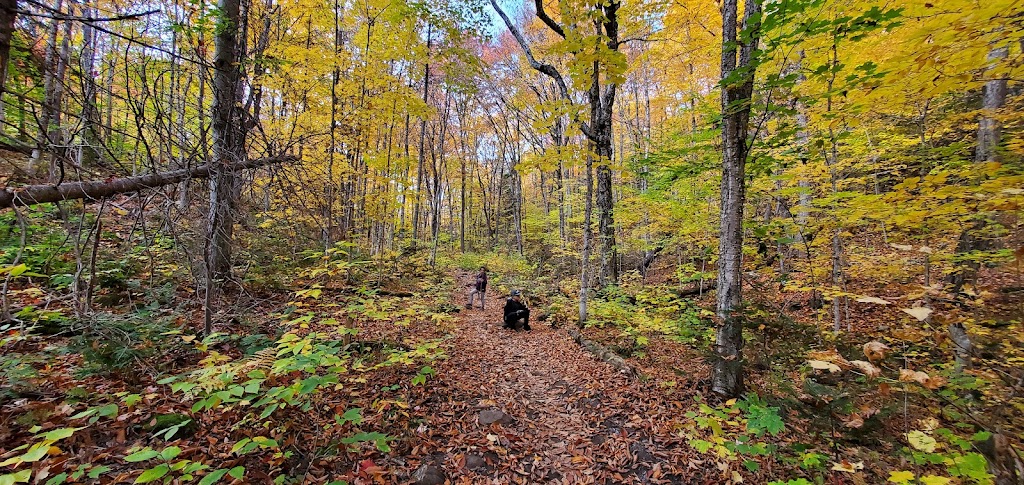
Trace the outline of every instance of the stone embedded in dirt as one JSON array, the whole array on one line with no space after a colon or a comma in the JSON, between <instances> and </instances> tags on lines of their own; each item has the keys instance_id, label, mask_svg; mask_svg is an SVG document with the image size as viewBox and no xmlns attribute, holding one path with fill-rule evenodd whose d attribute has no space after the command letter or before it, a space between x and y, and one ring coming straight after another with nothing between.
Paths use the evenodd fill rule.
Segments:
<instances>
[{"instance_id":1,"label":"stone embedded in dirt","mask_svg":"<svg viewBox=\"0 0 1024 485\"><path fill-rule=\"evenodd\" d=\"M413 474L414 483L417 485L442 485L446 480L444 472L437 466L424 464Z\"/></svg>"},{"instance_id":2,"label":"stone embedded in dirt","mask_svg":"<svg viewBox=\"0 0 1024 485\"><path fill-rule=\"evenodd\" d=\"M629 447L630 451L637 457L637 461L642 462L649 462L654 459L654 455L649 451L645 445L639 442L632 442Z\"/></svg>"},{"instance_id":3,"label":"stone embedded in dirt","mask_svg":"<svg viewBox=\"0 0 1024 485\"><path fill-rule=\"evenodd\" d=\"M503 425L511 424L513 420L512 417L497 409L489 409L479 412L478 419L481 424L486 426L496 422Z\"/></svg>"},{"instance_id":4,"label":"stone embedded in dirt","mask_svg":"<svg viewBox=\"0 0 1024 485\"><path fill-rule=\"evenodd\" d=\"M465 456L465 465L467 469L472 470L485 469L488 465L487 460L481 455L470 454Z\"/></svg>"}]
</instances>

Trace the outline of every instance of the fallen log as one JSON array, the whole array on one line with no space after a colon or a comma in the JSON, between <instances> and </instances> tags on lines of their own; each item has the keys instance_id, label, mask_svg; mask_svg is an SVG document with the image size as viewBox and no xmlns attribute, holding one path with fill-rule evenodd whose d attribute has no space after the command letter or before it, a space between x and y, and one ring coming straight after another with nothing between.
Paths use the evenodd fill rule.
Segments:
<instances>
[{"instance_id":1,"label":"fallen log","mask_svg":"<svg viewBox=\"0 0 1024 485\"><path fill-rule=\"evenodd\" d=\"M600 359L631 378L635 378L639 376L638 371L621 357L602 345L586 338L576 328L568 328L569 335L579 344Z\"/></svg>"},{"instance_id":2,"label":"fallen log","mask_svg":"<svg viewBox=\"0 0 1024 485\"><path fill-rule=\"evenodd\" d=\"M33 185L15 188L5 187L0 189L0 209L79 199L94 201L114 195L173 184L195 178L208 178L211 173L211 165L203 165L198 167L145 175L96 181L63 183L59 185ZM298 161L298 157L287 155L255 159L233 166L233 170L243 170L257 168L267 165Z\"/></svg>"},{"instance_id":3,"label":"fallen log","mask_svg":"<svg viewBox=\"0 0 1024 485\"><path fill-rule=\"evenodd\" d=\"M647 271L658 255L662 252L664 248L662 245L653 249L649 250L645 252L641 260L637 265L636 269L640 274L645 275Z\"/></svg>"},{"instance_id":4,"label":"fallen log","mask_svg":"<svg viewBox=\"0 0 1024 485\"><path fill-rule=\"evenodd\" d=\"M715 290L717 282L713 280L707 280L709 281L704 281L703 286L699 284L692 288L680 290L676 292L677 296L682 297L688 297L698 295Z\"/></svg>"}]
</instances>

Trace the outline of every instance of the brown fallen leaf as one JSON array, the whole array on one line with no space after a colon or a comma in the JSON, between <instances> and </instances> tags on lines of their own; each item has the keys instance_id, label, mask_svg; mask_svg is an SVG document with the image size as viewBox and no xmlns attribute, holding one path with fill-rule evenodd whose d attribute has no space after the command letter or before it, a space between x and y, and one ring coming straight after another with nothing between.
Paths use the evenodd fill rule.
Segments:
<instances>
[{"instance_id":1,"label":"brown fallen leaf","mask_svg":"<svg viewBox=\"0 0 1024 485\"><path fill-rule=\"evenodd\" d=\"M813 351L808 353L808 358L832 363L843 369L847 369L851 368L851 363L844 358L838 351L834 349L823 351Z\"/></svg>"},{"instance_id":2,"label":"brown fallen leaf","mask_svg":"<svg viewBox=\"0 0 1024 485\"><path fill-rule=\"evenodd\" d=\"M860 360L850 361L851 365L856 368L866 376L870 378L874 378L881 375L881 369L869 362Z\"/></svg>"},{"instance_id":3,"label":"brown fallen leaf","mask_svg":"<svg viewBox=\"0 0 1024 485\"><path fill-rule=\"evenodd\" d=\"M855 413L844 420L842 424L846 427L856 429L861 428L864 424L864 420L859 414Z\"/></svg>"},{"instance_id":4,"label":"brown fallen leaf","mask_svg":"<svg viewBox=\"0 0 1024 485\"><path fill-rule=\"evenodd\" d=\"M901 369L899 380L902 382L915 382L926 388L933 390L937 389L945 385L947 381L941 377L930 377L927 373L919 371L915 371L908 369Z\"/></svg>"},{"instance_id":5,"label":"brown fallen leaf","mask_svg":"<svg viewBox=\"0 0 1024 485\"><path fill-rule=\"evenodd\" d=\"M870 362L877 362L882 360L890 349L887 345L877 341L872 341L864 344L863 349L865 355Z\"/></svg>"},{"instance_id":6,"label":"brown fallen leaf","mask_svg":"<svg viewBox=\"0 0 1024 485\"><path fill-rule=\"evenodd\" d=\"M807 362L813 369L820 370L827 370L832 373L840 372L841 368L837 365L830 362L819 360L808 360Z\"/></svg>"}]
</instances>

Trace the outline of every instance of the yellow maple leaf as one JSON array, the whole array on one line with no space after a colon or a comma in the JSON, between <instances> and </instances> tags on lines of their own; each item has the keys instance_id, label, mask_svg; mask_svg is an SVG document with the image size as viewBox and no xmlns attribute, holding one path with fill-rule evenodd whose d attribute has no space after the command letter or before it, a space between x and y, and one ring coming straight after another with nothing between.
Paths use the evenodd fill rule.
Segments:
<instances>
[{"instance_id":1,"label":"yellow maple leaf","mask_svg":"<svg viewBox=\"0 0 1024 485\"><path fill-rule=\"evenodd\" d=\"M914 430L909 432L908 432L906 436L909 443L914 449L930 453L935 451L937 444L936 440L932 437L919 430Z\"/></svg>"},{"instance_id":2,"label":"yellow maple leaf","mask_svg":"<svg viewBox=\"0 0 1024 485\"><path fill-rule=\"evenodd\" d=\"M915 477L913 473L909 471L895 471L890 473L890 477L889 475L888 482L900 484L906 484L913 480Z\"/></svg>"}]
</instances>

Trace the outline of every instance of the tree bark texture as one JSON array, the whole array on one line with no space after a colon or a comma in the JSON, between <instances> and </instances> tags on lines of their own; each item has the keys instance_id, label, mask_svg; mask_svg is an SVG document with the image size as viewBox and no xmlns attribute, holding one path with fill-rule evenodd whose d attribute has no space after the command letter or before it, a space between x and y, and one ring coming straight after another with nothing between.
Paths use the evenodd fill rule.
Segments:
<instances>
[{"instance_id":1,"label":"tree bark texture","mask_svg":"<svg viewBox=\"0 0 1024 485\"><path fill-rule=\"evenodd\" d=\"M79 158L80 165L87 167L94 165L100 158L99 146L100 140L98 129L100 122L98 109L96 103L97 93L95 65L96 30L87 21L82 28L82 50L80 58L81 78L83 95L81 113L81 144ZM83 13L85 17L91 17L94 11L89 5L87 0L83 4Z\"/></svg>"},{"instance_id":2,"label":"tree bark texture","mask_svg":"<svg viewBox=\"0 0 1024 485\"><path fill-rule=\"evenodd\" d=\"M1007 94L1008 82L1004 79L986 81L983 95L982 108L983 112L979 120L979 126L975 159L978 162L996 161L998 157L997 150L1000 140L1001 132L1001 124L994 116L998 110L1004 106ZM993 63L1008 57L1008 47L1001 47L992 50L988 56L988 60Z\"/></svg>"},{"instance_id":3,"label":"tree bark texture","mask_svg":"<svg viewBox=\"0 0 1024 485\"><path fill-rule=\"evenodd\" d=\"M18 0L0 0L0 102L2 102L2 96L5 91L6 81L10 56L10 50L18 7ZM2 104L0 104L0 110L2 110Z\"/></svg>"},{"instance_id":4,"label":"tree bark texture","mask_svg":"<svg viewBox=\"0 0 1024 485\"><path fill-rule=\"evenodd\" d=\"M230 277L231 263L231 246L235 216L236 196L235 185L239 182L235 167L245 159L243 118L240 107L242 100L241 72L238 36L240 20L240 0L220 0L219 7L221 16L215 39L214 72L214 95L211 126L213 136L212 157L209 190L210 204L208 218L207 249L206 254L208 276L212 283L222 281Z\"/></svg>"},{"instance_id":5,"label":"tree bark texture","mask_svg":"<svg viewBox=\"0 0 1024 485\"><path fill-rule=\"evenodd\" d=\"M721 69L722 83L722 113L723 169L721 185L719 256L716 303L716 313L720 321L716 336L716 352L712 380L713 391L723 396L737 396L743 391L742 360L742 321L733 314L741 302L742 276L742 223L745 198L744 171L748 151L747 138L754 70L751 60L758 41L758 24L748 25L760 15L760 1L745 2L743 30L750 33L747 42L737 43L737 20L738 0L725 0L722 8L723 30Z\"/></svg>"}]
</instances>

